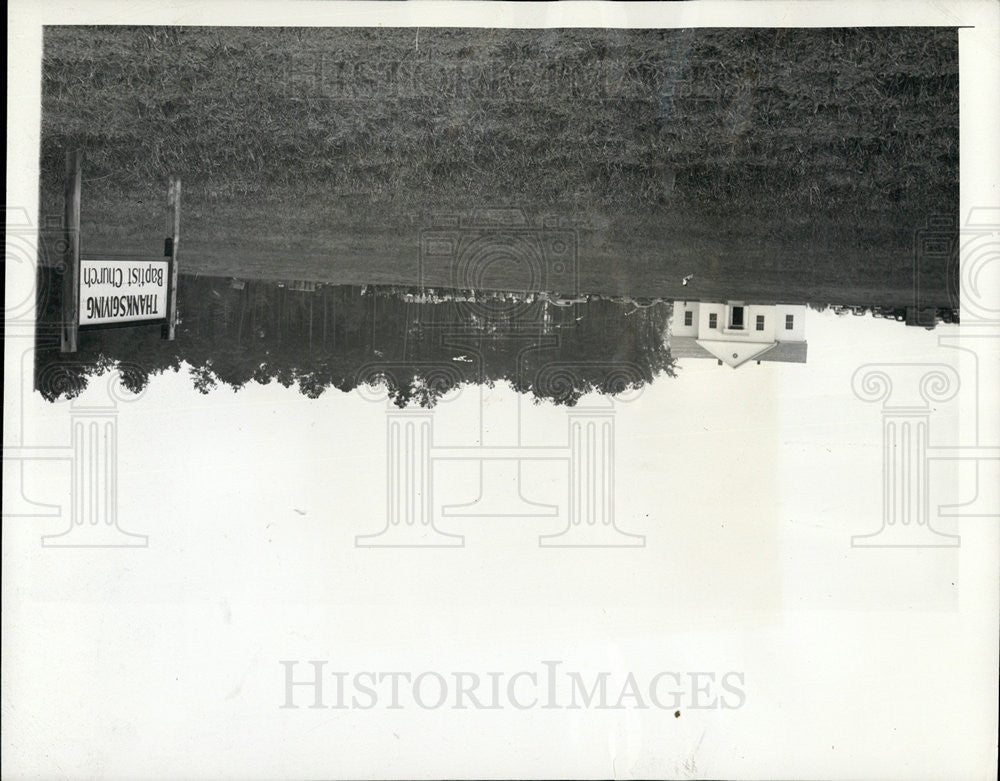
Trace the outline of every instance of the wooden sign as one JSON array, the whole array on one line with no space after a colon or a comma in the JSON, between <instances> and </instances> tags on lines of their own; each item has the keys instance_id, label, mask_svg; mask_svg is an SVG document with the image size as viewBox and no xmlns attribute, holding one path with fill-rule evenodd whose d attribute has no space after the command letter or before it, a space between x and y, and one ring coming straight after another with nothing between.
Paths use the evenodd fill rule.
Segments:
<instances>
[{"instance_id":1,"label":"wooden sign","mask_svg":"<svg viewBox=\"0 0 1000 781\"><path fill-rule=\"evenodd\" d=\"M165 258L151 259L102 257L81 259L81 232L80 227L82 154L76 150L67 151L66 161L64 261L65 269L62 288L61 352L77 352L79 330L128 326L162 325L162 339L175 339L177 318L178 249L180 237L180 203L181 181L174 176L168 183L167 238L165 244Z\"/></svg>"},{"instance_id":2,"label":"wooden sign","mask_svg":"<svg viewBox=\"0 0 1000 781\"><path fill-rule=\"evenodd\" d=\"M138 323L151 324L166 324L168 316L168 303L171 278L169 260L82 259L80 263L79 282L79 327L112 327Z\"/></svg>"}]
</instances>

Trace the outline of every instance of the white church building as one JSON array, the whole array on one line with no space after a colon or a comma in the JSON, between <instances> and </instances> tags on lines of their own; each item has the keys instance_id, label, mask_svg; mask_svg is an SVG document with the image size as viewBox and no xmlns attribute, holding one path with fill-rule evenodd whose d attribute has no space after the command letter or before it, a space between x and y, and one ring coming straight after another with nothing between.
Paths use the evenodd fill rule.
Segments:
<instances>
[{"instance_id":1,"label":"white church building","mask_svg":"<svg viewBox=\"0 0 1000 781\"><path fill-rule=\"evenodd\" d=\"M668 331L671 355L676 358L696 357L714 359L735 368L749 361L789 362L806 363L807 343L805 337L805 306L781 304L763 305L736 301L718 302L675 301Z\"/></svg>"}]
</instances>

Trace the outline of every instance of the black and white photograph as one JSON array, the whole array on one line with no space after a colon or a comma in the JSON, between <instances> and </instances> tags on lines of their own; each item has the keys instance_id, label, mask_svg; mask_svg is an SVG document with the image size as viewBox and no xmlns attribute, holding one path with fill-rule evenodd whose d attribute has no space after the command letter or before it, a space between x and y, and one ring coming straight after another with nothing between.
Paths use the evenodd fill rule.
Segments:
<instances>
[{"instance_id":1,"label":"black and white photograph","mask_svg":"<svg viewBox=\"0 0 1000 781\"><path fill-rule=\"evenodd\" d=\"M1000 596L1000 7L994 2L451 2L112 3L19 2L9 12L4 334L2 772L6 779L621 778L996 778Z\"/></svg>"}]
</instances>

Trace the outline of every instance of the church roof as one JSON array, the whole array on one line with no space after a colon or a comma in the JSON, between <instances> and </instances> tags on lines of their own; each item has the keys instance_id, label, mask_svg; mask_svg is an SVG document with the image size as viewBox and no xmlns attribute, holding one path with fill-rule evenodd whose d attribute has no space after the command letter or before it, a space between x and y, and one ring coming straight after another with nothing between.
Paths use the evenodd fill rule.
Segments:
<instances>
[{"instance_id":1,"label":"church roof","mask_svg":"<svg viewBox=\"0 0 1000 781\"><path fill-rule=\"evenodd\" d=\"M807 359L807 342L743 343L699 340L694 337L671 335L669 343L671 355L676 358L696 357L723 360L734 368L749 360L805 363ZM738 357L732 358L733 352Z\"/></svg>"}]
</instances>

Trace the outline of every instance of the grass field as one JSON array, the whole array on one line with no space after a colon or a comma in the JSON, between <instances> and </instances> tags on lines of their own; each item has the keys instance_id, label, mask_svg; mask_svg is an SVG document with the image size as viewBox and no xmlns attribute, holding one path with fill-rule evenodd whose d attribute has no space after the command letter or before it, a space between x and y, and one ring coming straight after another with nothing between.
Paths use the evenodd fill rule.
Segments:
<instances>
[{"instance_id":1,"label":"grass field","mask_svg":"<svg viewBox=\"0 0 1000 781\"><path fill-rule=\"evenodd\" d=\"M42 216L60 213L64 149L84 148L83 252L161 252L166 178L176 173L184 182L182 263L186 272L351 283L416 284L420 231L442 213L464 213L481 206L520 206L533 216L558 215L579 230L580 281L584 292L647 296L732 297L823 303L906 305L911 302L914 235L932 215L958 216L958 93L957 32L949 29L752 30L640 31L604 30L469 30L50 27L44 38L41 184ZM949 306L945 263L922 268L925 304ZM679 279L691 272L696 278L682 290Z\"/></svg>"}]
</instances>

